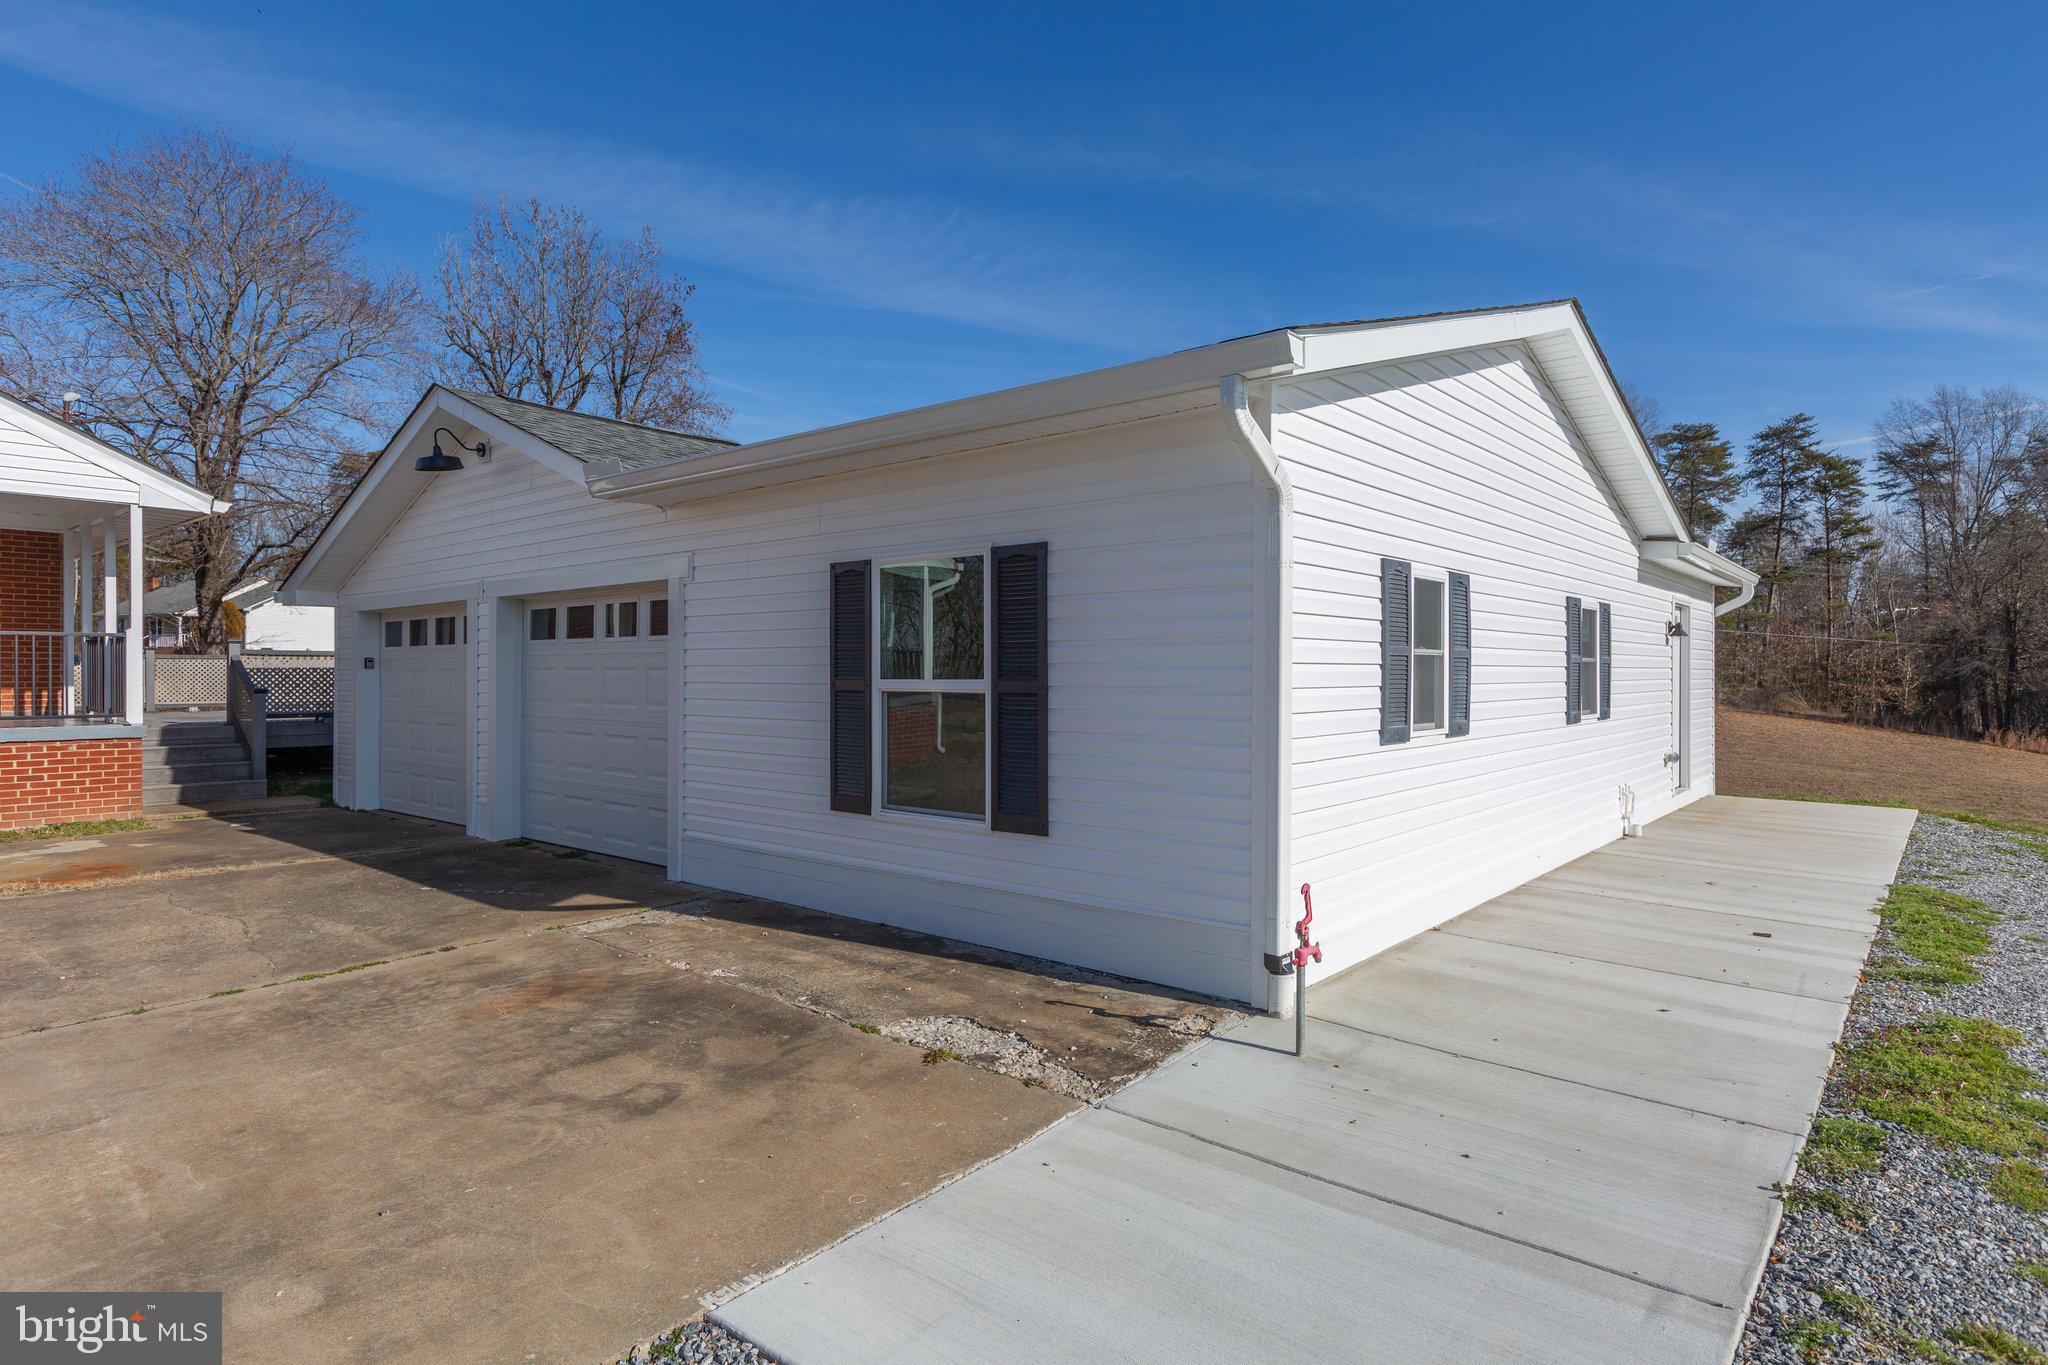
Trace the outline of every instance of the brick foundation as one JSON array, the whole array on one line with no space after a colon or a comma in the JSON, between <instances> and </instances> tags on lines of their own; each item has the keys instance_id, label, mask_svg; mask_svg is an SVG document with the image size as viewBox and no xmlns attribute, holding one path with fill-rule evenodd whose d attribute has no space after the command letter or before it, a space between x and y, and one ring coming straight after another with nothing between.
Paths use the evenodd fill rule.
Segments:
<instances>
[{"instance_id":1,"label":"brick foundation","mask_svg":"<svg viewBox=\"0 0 2048 1365\"><path fill-rule=\"evenodd\" d=\"M0 742L0 829L15 829L78 820L132 817L141 809L142 741L138 738L100 740Z\"/></svg>"}]
</instances>

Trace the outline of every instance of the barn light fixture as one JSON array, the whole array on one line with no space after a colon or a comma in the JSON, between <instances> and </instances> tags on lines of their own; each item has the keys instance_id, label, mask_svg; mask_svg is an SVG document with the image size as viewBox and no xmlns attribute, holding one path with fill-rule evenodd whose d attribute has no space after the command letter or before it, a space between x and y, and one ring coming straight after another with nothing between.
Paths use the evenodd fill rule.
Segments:
<instances>
[{"instance_id":1,"label":"barn light fixture","mask_svg":"<svg viewBox=\"0 0 2048 1365\"><path fill-rule=\"evenodd\" d=\"M421 472L435 473L456 471L465 468L461 458L443 453L440 437L444 434L461 450L476 454L480 460L488 462L489 454L487 443L480 440L473 446L464 443L446 427L436 427L434 434L434 442L431 454L417 458L414 469Z\"/></svg>"}]
</instances>

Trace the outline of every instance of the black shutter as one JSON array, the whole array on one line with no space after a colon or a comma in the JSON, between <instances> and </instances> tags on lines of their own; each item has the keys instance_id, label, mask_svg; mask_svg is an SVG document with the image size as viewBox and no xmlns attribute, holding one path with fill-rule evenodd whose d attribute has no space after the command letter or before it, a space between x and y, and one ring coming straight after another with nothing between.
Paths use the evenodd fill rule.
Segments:
<instances>
[{"instance_id":1,"label":"black shutter","mask_svg":"<svg viewBox=\"0 0 2048 1365\"><path fill-rule=\"evenodd\" d=\"M871 814L872 744L869 613L870 561L835 563L830 568L830 804L834 811Z\"/></svg>"},{"instance_id":2,"label":"black shutter","mask_svg":"<svg viewBox=\"0 0 2048 1365\"><path fill-rule=\"evenodd\" d=\"M1565 609L1566 637L1566 718L1568 724L1577 724L1580 719L1581 683L1580 633L1582 628L1581 619L1581 603L1579 597L1567 597Z\"/></svg>"},{"instance_id":3,"label":"black shutter","mask_svg":"<svg viewBox=\"0 0 2048 1365\"><path fill-rule=\"evenodd\" d=\"M1600 719L1609 719L1611 712L1612 649L1611 622L1611 612L1609 604L1601 603L1598 609L1598 640L1599 658L1598 713Z\"/></svg>"},{"instance_id":4,"label":"black shutter","mask_svg":"<svg viewBox=\"0 0 2048 1365\"><path fill-rule=\"evenodd\" d=\"M1049 833L1048 766L1047 543L993 547L993 643L991 676L994 708L992 829L1003 832L1044 836Z\"/></svg>"},{"instance_id":5,"label":"black shutter","mask_svg":"<svg viewBox=\"0 0 2048 1365\"><path fill-rule=\"evenodd\" d=\"M1381 704L1380 740L1382 744L1402 743L1410 740L1410 714L1412 633L1411 566L1408 562L1385 558L1381 562L1382 613Z\"/></svg>"},{"instance_id":6,"label":"black shutter","mask_svg":"<svg viewBox=\"0 0 2048 1365\"><path fill-rule=\"evenodd\" d=\"M1467 735L1470 729L1471 675L1472 650L1471 633L1470 577L1466 573L1452 572L1449 576L1448 612L1449 694L1448 735L1453 736Z\"/></svg>"}]
</instances>

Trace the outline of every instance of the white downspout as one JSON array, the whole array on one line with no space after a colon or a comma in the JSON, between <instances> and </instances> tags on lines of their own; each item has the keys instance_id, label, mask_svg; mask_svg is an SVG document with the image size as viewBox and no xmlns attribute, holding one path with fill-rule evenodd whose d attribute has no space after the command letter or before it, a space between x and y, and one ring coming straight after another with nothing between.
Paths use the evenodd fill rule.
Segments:
<instances>
[{"instance_id":1,"label":"white downspout","mask_svg":"<svg viewBox=\"0 0 2048 1365\"><path fill-rule=\"evenodd\" d=\"M1753 578L1740 588L1736 596L1723 604L1717 605L1714 609L1714 616L1718 619L1746 605L1753 599L1759 580Z\"/></svg>"},{"instance_id":2,"label":"white downspout","mask_svg":"<svg viewBox=\"0 0 2048 1365\"><path fill-rule=\"evenodd\" d=\"M1218 401L1231 434L1251 469L1264 506L1255 537L1261 542L1253 601L1254 704L1259 723L1253 761L1262 865L1255 881L1255 916L1266 921L1263 952L1279 954L1292 949L1291 823L1292 491L1288 475L1250 404L1250 381L1241 374L1222 376ZM1291 1013L1294 993L1284 978L1268 975L1267 1009L1274 1014Z\"/></svg>"}]
</instances>

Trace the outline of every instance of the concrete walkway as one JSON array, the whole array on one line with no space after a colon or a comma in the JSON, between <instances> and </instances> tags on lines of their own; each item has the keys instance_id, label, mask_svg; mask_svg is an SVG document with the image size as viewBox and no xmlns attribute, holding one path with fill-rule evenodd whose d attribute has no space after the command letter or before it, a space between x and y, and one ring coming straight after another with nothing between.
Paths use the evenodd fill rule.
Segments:
<instances>
[{"instance_id":1,"label":"concrete walkway","mask_svg":"<svg viewBox=\"0 0 2048 1365\"><path fill-rule=\"evenodd\" d=\"M1308 1058L1291 1057L1291 1023L1254 1019L967 1177L723 1306L713 1317L793 1365L872 1361L1727 1361L1779 1216L1772 1187L1792 1171L1876 923L1872 908L1895 873L1914 815L1906 811L1713 797L1314 989Z\"/></svg>"}]
</instances>

